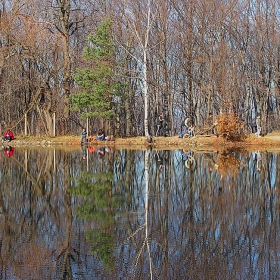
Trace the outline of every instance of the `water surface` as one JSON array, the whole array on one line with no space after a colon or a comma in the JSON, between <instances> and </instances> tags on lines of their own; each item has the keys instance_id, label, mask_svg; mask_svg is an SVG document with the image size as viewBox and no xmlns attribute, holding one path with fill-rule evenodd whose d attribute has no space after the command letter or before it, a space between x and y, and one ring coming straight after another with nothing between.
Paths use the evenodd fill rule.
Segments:
<instances>
[{"instance_id":1,"label":"water surface","mask_svg":"<svg viewBox=\"0 0 280 280\"><path fill-rule=\"evenodd\" d=\"M279 246L280 225L279 206L279 154L275 152L256 152L236 151L212 152L175 150L171 151L142 151L78 148L68 150L48 148L33 149L29 148L15 148L11 154L3 150L0 159L0 211L1 279L280 279L280 253Z\"/></svg>"}]
</instances>

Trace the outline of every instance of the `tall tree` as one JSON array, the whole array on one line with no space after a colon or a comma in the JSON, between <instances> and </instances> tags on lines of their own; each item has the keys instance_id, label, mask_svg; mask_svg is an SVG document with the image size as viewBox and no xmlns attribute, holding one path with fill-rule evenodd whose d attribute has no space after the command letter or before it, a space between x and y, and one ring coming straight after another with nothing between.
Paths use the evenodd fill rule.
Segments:
<instances>
[{"instance_id":1,"label":"tall tree","mask_svg":"<svg viewBox=\"0 0 280 280\"><path fill-rule=\"evenodd\" d=\"M144 106L144 130L145 136L148 142L152 141L151 140L149 129L149 100L148 77L148 70L149 62L148 64L150 49L150 33L154 23L153 19L152 6L152 0L143 1L139 0L134 3L129 3L125 0L124 0L122 5L126 6L124 13L127 23L132 35L137 43L134 49L130 53L137 62L138 66L139 79L140 83L140 87L143 94Z\"/></svg>"},{"instance_id":2,"label":"tall tree","mask_svg":"<svg viewBox=\"0 0 280 280\"><path fill-rule=\"evenodd\" d=\"M89 35L89 46L86 47L84 51L84 57L88 66L82 69L78 69L77 73L75 76L75 80L81 89L77 94L72 94L69 99L73 105L73 109L81 112L81 118L96 117L100 119L110 119L115 115L114 106L114 97L119 96L119 88L120 84L117 80L114 71L116 64L114 45L114 42L112 38L112 24L111 20L107 18L97 27L95 36ZM110 125L109 129L112 133L112 128Z\"/></svg>"}]
</instances>

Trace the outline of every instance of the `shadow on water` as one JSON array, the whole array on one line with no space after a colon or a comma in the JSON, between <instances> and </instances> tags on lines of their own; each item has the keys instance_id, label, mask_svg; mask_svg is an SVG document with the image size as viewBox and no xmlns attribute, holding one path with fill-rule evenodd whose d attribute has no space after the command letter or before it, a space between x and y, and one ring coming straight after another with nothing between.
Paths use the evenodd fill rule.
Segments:
<instances>
[{"instance_id":1,"label":"shadow on water","mask_svg":"<svg viewBox=\"0 0 280 280\"><path fill-rule=\"evenodd\" d=\"M5 149L0 160L0 239L1 279L276 279L280 278L278 241L280 233L279 196L279 180L278 167L280 158L278 153L256 151L252 152L233 150L207 152L190 150L159 151L151 150L141 151L119 150L103 147L98 148L83 146L69 151L50 148L39 149L23 148L13 148Z\"/></svg>"}]
</instances>

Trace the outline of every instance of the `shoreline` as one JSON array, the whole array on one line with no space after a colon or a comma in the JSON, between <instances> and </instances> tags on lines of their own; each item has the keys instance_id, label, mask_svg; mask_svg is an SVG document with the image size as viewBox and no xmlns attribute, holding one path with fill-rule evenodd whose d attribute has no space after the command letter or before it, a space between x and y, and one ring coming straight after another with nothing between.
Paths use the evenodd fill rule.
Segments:
<instances>
[{"instance_id":1,"label":"shoreline","mask_svg":"<svg viewBox=\"0 0 280 280\"><path fill-rule=\"evenodd\" d=\"M85 145L97 147L104 146L112 147L115 149L147 149L150 145L151 149L160 150L178 149L211 150L238 149L247 150L271 150L280 151L280 133L272 133L262 137L256 137L255 135L251 135L242 141L237 142L226 141L223 139L212 135L206 136L197 136L190 138L179 138L178 136L168 137L152 137L152 142L149 144L144 136L121 138L117 138L112 141L99 141L94 139L92 142L89 142ZM5 141L1 146L24 147L56 147L71 146L69 147L81 146L80 142L81 138L80 136L65 136L49 137L45 136L39 137L19 136L10 142Z\"/></svg>"}]
</instances>

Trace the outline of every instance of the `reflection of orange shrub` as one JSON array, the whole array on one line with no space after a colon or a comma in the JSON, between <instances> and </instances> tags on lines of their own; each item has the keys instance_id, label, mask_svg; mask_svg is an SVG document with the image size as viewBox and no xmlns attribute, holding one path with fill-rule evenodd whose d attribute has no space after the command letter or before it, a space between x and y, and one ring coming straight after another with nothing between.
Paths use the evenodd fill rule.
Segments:
<instances>
[{"instance_id":1,"label":"reflection of orange shrub","mask_svg":"<svg viewBox=\"0 0 280 280\"><path fill-rule=\"evenodd\" d=\"M217 134L227 140L240 140L244 137L242 137L243 132L244 122L241 122L235 113L227 113L225 112L220 115L217 116Z\"/></svg>"},{"instance_id":2,"label":"reflection of orange shrub","mask_svg":"<svg viewBox=\"0 0 280 280\"><path fill-rule=\"evenodd\" d=\"M217 169L220 174L224 176L225 176L228 174L232 175L237 171L239 166L240 166L240 161L236 158L230 154L226 152L222 153L217 159Z\"/></svg>"}]
</instances>

